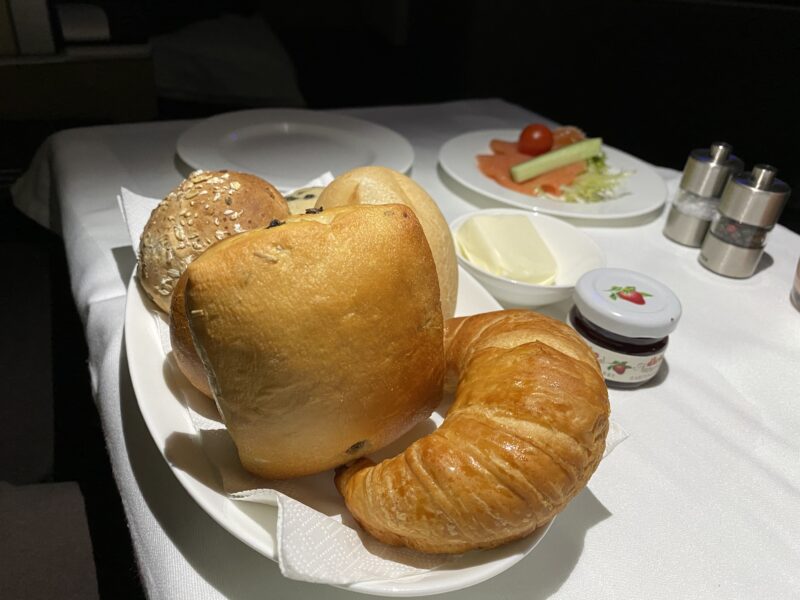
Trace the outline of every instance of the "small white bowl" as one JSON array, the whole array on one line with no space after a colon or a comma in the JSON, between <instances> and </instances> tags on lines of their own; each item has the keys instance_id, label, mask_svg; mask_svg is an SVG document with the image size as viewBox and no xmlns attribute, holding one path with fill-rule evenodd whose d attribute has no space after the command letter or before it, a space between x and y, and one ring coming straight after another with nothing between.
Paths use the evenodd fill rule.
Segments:
<instances>
[{"instance_id":1,"label":"small white bowl","mask_svg":"<svg viewBox=\"0 0 800 600\"><path fill-rule=\"evenodd\" d=\"M504 208L480 210L463 215L454 220L450 225L456 247L456 253L459 263L471 273L493 296L506 305L523 307L540 306L555 303L570 297L577 281L584 273L606 265L605 254L592 238L580 229L561 220L531 211ZM551 285L540 285L523 282L490 273L462 256L457 240L458 229L469 219L478 215L523 215L529 218L550 251L557 265L555 283Z\"/></svg>"}]
</instances>

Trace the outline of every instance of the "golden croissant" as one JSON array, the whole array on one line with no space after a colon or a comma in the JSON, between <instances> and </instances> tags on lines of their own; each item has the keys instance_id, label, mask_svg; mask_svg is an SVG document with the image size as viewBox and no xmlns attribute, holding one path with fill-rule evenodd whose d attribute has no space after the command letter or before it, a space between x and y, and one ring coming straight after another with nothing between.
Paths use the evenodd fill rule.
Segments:
<instances>
[{"instance_id":1,"label":"golden croissant","mask_svg":"<svg viewBox=\"0 0 800 600\"><path fill-rule=\"evenodd\" d=\"M593 353L571 328L558 321L530 311L509 310L447 320L445 346L449 377L458 379L455 400L440 428L413 443L402 453L377 465L363 458L337 472L336 485L357 522L380 541L431 553L459 553L474 549L494 547L528 535L554 517L585 486L603 456L610 412L606 386Z\"/></svg>"}]
</instances>

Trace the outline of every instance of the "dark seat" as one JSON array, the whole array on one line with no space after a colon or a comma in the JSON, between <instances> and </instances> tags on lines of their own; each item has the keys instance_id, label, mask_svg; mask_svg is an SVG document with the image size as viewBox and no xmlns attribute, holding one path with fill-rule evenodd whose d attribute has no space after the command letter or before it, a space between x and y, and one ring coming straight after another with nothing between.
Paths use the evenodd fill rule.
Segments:
<instances>
[{"instance_id":1,"label":"dark seat","mask_svg":"<svg viewBox=\"0 0 800 600\"><path fill-rule=\"evenodd\" d=\"M4 423L0 443L0 480L20 484L41 482L52 477L54 454L54 405L51 342L51 299L49 253L40 244L17 241L1 241L0 246L0 259L3 265L5 283L0 288L0 382L0 423Z\"/></svg>"},{"instance_id":2,"label":"dark seat","mask_svg":"<svg viewBox=\"0 0 800 600\"><path fill-rule=\"evenodd\" d=\"M91 543L82 494L77 484L70 482L15 486L2 482L0 488L0 564L0 598L34 600L40 599L87 600L99 598Z\"/></svg>"},{"instance_id":3,"label":"dark seat","mask_svg":"<svg viewBox=\"0 0 800 600\"><path fill-rule=\"evenodd\" d=\"M0 599L91 599L99 597L92 546L83 497L76 482L52 483L54 460L54 397L53 390L51 322L50 257L43 245L11 240L0 240L0 260L4 266L5 285L0 286L0 379L0 421L3 425L0 440L0 566Z\"/></svg>"}]
</instances>

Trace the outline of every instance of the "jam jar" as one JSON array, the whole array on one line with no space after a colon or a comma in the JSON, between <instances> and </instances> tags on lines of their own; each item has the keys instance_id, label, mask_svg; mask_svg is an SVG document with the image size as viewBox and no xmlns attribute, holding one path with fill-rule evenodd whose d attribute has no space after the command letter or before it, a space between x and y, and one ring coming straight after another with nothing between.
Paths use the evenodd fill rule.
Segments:
<instances>
[{"instance_id":1,"label":"jam jar","mask_svg":"<svg viewBox=\"0 0 800 600\"><path fill-rule=\"evenodd\" d=\"M593 350L608 386L619 388L635 388L651 380L658 372L663 362L669 335L676 327L681 315L681 302L667 286L645 275L625 269L602 268L587 272L577 282L573 296L574 304L569 316L569 323Z\"/></svg>"}]
</instances>

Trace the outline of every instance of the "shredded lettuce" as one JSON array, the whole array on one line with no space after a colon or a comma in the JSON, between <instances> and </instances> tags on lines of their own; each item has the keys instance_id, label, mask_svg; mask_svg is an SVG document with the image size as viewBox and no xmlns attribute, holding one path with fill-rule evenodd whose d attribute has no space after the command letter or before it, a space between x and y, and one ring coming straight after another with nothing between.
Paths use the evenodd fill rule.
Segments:
<instances>
[{"instance_id":1,"label":"shredded lettuce","mask_svg":"<svg viewBox=\"0 0 800 600\"><path fill-rule=\"evenodd\" d=\"M619 196L619 187L623 180L632 173L610 168L607 164L605 154L601 153L587 160L587 170L576 178L571 186L562 186L562 195L558 198L566 202L592 203L610 199Z\"/></svg>"}]
</instances>

